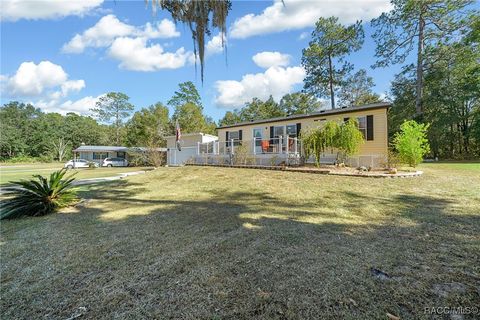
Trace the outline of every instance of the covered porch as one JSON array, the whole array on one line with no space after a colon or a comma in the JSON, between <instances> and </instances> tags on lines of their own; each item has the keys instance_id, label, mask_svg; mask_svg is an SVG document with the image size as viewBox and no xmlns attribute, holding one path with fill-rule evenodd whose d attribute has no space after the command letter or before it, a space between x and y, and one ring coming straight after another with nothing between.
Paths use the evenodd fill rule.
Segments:
<instances>
[{"instance_id":1,"label":"covered porch","mask_svg":"<svg viewBox=\"0 0 480 320\"><path fill-rule=\"evenodd\" d=\"M273 166L282 164L291 166L300 164L302 157L302 144L301 140L295 137L283 136L269 139L255 138L251 140L230 139L225 141L220 140L202 143L198 142L195 156L191 159L191 163L196 164L223 164L262 165Z\"/></svg>"}]
</instances>

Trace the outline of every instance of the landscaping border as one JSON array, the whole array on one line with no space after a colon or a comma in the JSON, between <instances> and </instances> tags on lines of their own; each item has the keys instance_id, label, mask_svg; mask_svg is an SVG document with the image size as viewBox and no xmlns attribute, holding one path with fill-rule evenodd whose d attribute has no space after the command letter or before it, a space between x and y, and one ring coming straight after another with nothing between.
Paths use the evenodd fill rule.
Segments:
<instances>
[{"instance_id":1,"label":"landscaping border","mask_svg":"<svg viewBox=\"0 0 480 320\"><path fill-rule=\"evenodd\" d=\"M421 176L424 171L406 172L394 174L382 173L344 173L334 172L328 169L308 168L301 167L301 168L294 167L274 166L245 165L212 164L194 164L190 163L186 166L196 166L219 167L236 168L251 169L272 170L293 172L297 172L315 174L335 175L340 176L358 177L373 178L408 178Z\"/></svg>"}]
</instances>

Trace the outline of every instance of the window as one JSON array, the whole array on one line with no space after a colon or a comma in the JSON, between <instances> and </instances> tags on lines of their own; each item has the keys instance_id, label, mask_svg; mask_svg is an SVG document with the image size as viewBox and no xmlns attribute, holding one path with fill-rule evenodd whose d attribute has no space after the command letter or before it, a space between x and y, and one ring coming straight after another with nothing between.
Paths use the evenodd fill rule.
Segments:
<instances>
[{"instance_id":1,"label":"window","mask_svg":"<svg viewBox=\"0 0 480 320\"><path fill-rule=\"evenodd\" d=\"M235 140L239 140L239 131L230 131L229 133L229 137L230 141L231 139Z\"/></svg>"},{"instance_id":2,"label":"window","mask_svg":"<svg viewBox=\"0 0 480 320\"><path fill-rule=\"evenodd\" d=\"M285 132L285 127L283 126L274 126L273 131L273 137L276 138L280 136L283 136Z\"/></svg>"},{"instance_id":3,"label":"window","mask_svg":"<svg viewBox=\"0 0 480 320\"><path fill-rule=\"evenodd\" d=\"M108 153L106 152L93 152L93 159L96 160L102 160L108 157Z\"/></svg>"},{"instance_id":4,"label":"window","mask_svg":"<svg viewBox=\"0 0 480 320\"><path fill-rule=\"evenodd\" d=\"M357 118L358 122L358 128L362 133L365 140L367 136L367 124L366 117L364 116Z\"/></svg>"},{"instance_id":5,"label":"window","mask_svg":"<svg viewBox=\"0 0 480 320\"><path fill-rule=\"evenodd\" d=\"M297 125L295 124L291 124L293 125L287 125L286 128L286 132L289 137L296 137L297 135Z\"/></svg>"},{"instance_id":6,"label":"window","mask_svg":"<svg viewBox=\"0 0 480 320\"><path fill-rule=\"evenodd\" d=\"M231 142L231 140L235 140L233 142L234 147L235 146L241 145L242 135L242 130L237 130L239 131L229 131L228 134L228 140L226 143L227 147L230 146Z\"/></svg>"},{"instance_id":7,"label":"window","mask_svg":"<svg viewBox=\"0 0 480 320\"><path fill-rule=\"evenodd\" d=\"M126 153L124 152L117 152L117 157L122 159L125 159L126 155Z\"/></svg>"}]
</instances>

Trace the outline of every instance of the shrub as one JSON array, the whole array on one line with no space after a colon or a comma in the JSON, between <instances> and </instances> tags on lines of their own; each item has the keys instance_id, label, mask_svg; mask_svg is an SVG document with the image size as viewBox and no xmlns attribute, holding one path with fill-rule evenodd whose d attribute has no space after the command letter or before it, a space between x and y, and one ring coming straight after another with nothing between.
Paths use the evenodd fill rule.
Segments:
<instances>
[{"instance_id":1,"label":"shrub","mask_svg":"<svg viewBox=\"0 0 480 320\"><path fill-rule=\"evenodd\" d=\"M39 159L37 158L23 155L19 155L14 157L2 159L4 162L9 163L35 163L39 162ZM48 162L52 160L47 161Z\"/></svg>"},{"instance_id":2,"label":"shrub","mask_svg":"<svg viewBox=\"0 0 480 320\"><path fill-rule=\"evenodd\" d=\"M321 154L325 152L329 148L337 150L337 160L341 160L343 162L346 158L355 154L359 151L360 146L364 141L362 133L358 129L358 122L352 118L345 123L340 125L335 121L327 121L323 127L311 128L302 133L302 137L305 154L307 160L312 154L315 158L316 165L319 166Z\"/></svg>"},{"instance_id":3,"label":"shrub","mask_svg":"<svg viewBox=\"0 0 480 320\"><path fill-rule=\"evenodd\" d=\"M320 164L320 160L321 154L325 152L326 149L331 148L333 149L336 145L336 141L339 130L339 126L337 122L332 121L328 121L323 127L312 128L308 129L302 133L302 139L305 153L305 157L308 159L312 154L315 158L315 162L318 167Z\"/></svg>"},{"instance_id":4,"label":"shrub","mask_svg":"<svg viewBox=\"0 0 480 320\"><path fill-rule=\"evenodd\" d=\"M239 145L234 147L234 157L233 161L235 165L243 165L247 164L248 152L248 147L245 145Z\"/></svg>"},{"instance_id":5,"label":"shrub","mask_svg":"<svg viewBox=\"0 0 480 320\"><path fill-rule=\"evenodd\" d=\"M346 158L354 155L358 153L361 145L364 143L364 138L362 132L358 128L358 121L351 117L348 121L340 126L335 139L335 147L339 150L340 158L343 163L346 159Z\"/></svg>"},{"instance_id":6,"label":"shrub","mask_svg":"<svg viewBox=\"0 0 480 320\"><path fill-rule=\"evenodd\" d=\"M72 174L64 179L67 169L62 169L51 173L49 179L39 175L35 175L34 179L12 182L13 185L3 188L8 199L2 202L0 209L0 219L13 218L24 216L39 216L51 213L57 209L71 205L78 201L76 194L77 190L71 187L74 179Z\"/></svg>"},{"instance_id":7,"label":"shrub","mask_svg":"<svg viewBox=\"0 0 480 320\"><path fill-rule=\"evenodd\" d=\"M393 149L389 148L387 154L384 161L381 162L381 166L382 166L386 169L391 169L395 168L395 169L399 167L400 163L400 159L398 153L396 153Z\"/></svg>"},{"instance_id":8,"label":"shrub","mask_svg":"<svg viewBox=\"0 0 480 320\"><path fill-rule=\"evenodd\" d=\"M394 137L394 145L399 154L401 161L408 164L409 166L416 167L423 159L424 155L430 151L430 148L427 137L427 131L429 127L429 124L420 124L413 120L409 120L404 122L400 127L400 132L397 132Z\"/></svg>"}]
</instances>

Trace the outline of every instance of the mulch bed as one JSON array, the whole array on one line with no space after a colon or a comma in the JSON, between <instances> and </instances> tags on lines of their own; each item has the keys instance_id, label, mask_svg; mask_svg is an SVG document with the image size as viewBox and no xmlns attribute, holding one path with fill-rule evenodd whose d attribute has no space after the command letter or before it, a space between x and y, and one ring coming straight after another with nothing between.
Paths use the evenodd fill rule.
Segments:
<instances>
[{"instance_id":1,"label":"mulch bed","mask_svg":"<svg viewBox=\"0 0 480 320\"><path fill-rule=\"evenodd\" d=\"M360 171L352 168L344 167L346 168L331 167L321 168L305 166L305 167L270 166L254 165L240 165L218 164L185 164L192 166L224 167L235 168L260 169L265 170L273 170L297 172L315 174L323 174L345 176L347 176L377 178L399 178L416 177L422 175L424 171L406 172L399 172L395 174L390 174L385 171Z\"/></svg>"}]
</instances>

